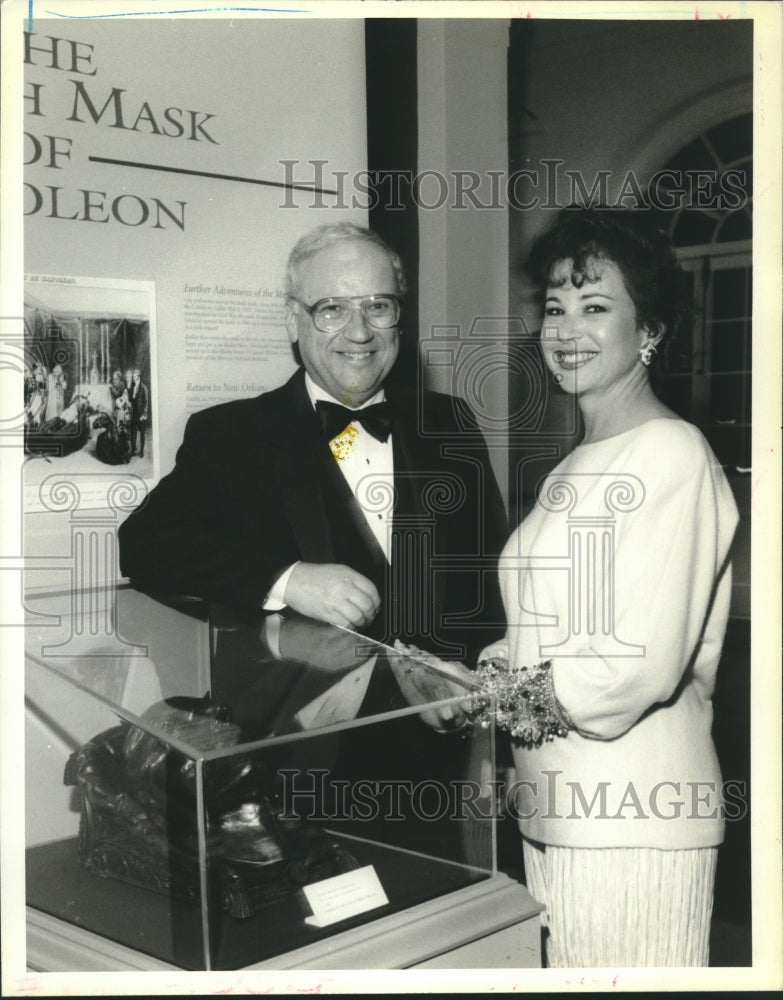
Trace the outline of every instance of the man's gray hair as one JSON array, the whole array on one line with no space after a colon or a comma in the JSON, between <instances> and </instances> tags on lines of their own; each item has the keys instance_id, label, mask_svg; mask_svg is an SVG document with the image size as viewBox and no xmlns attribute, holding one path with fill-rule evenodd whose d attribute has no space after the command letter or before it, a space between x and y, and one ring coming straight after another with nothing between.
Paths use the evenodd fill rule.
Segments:
<instances>
[{"instance_id":1,"label":"man's gray hair","mask_svg":"<svg viewBox=\"0 0 783 1000\"><path fill-rule=\"evenodd\" d=\"M297 241L288 258L285 280L286 297L296 297L300 279L300 269L303 263L320 251L343 242L363 242L371 244L379 248L387 255L395 273L397 284L397 294L402 297L407 289L404 266L400 257L380 236L369 229L347 222L332 224L325 224L305 234Z\"/></svg>"}]
</instances>

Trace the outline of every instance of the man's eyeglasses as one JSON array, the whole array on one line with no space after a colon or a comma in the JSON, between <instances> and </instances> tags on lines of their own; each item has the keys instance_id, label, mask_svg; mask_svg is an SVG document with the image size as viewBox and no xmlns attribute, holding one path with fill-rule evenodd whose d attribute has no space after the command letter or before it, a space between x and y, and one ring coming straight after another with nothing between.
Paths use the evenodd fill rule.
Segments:
<instances>
[{"instance_id":1,"label":"man's eyeglasses","mask_svg":"<svg viewBox=\"0 0 783 1000\"><path fill-rule=\"evenodd\" d=\"M296 297L291 297L309 313L316 329L331 334L339 332L349 324L354 310L359 309L367 323L372 327L378 329L389 329L395 327L400 317L400 301L395 295L380 295L345 297L333 297L321 299L311 306Z\"/></svg>"}]
</instances>

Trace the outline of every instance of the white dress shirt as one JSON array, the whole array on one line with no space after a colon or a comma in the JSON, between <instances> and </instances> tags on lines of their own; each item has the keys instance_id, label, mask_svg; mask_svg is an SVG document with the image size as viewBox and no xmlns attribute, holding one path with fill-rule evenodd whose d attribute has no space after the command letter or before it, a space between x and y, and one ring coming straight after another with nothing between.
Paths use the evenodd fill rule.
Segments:
<instances>
[{"instance_id":1,"label":"white dress shirt","mask_svg":"<svg viewBox=\"0 0 783 1000\"><path fill-rule=\"evenodd\" d=\"M386 557L390 561L390 528L393 512L393 486L394 468L392 439L390 435L386 442L379 441L355 420L339 435L330 441L330 448L345 479L351 489L368 524ZM284 596L287 583L296 562L285 570L272 587L263 605L264 610L279 610L285 606ZM319 400L344 405L320 387L306 373L305 386L313 408ZM385 400L385 392L382 388L356 410L360 410Z\"/></svg>"}]
</instances>

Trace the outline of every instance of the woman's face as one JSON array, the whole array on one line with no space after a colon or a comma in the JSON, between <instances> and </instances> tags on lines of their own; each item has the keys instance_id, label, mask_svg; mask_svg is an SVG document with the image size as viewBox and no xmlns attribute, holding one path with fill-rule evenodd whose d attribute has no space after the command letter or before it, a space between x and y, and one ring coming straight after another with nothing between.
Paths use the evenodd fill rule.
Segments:
<instances>
[{"instance_id":1,"label":"woman's face","mask_svg":"<svg viewBox=\"0 0 783 1000\"><path fill-rule=\"evenodd\" d=\"M541 347L546 365L564 390L570 393L596 393L621 386L624 381L635 379L645 372L638 360L638 350L648 338L647 331L637 326L635 305L629 294L620 269L611 260L593 259L588 266L588 274L581 287L575 287L571 282L572 261L567 258L554 266L547 289L541 337Z\"/></svg>"}]
</instances>

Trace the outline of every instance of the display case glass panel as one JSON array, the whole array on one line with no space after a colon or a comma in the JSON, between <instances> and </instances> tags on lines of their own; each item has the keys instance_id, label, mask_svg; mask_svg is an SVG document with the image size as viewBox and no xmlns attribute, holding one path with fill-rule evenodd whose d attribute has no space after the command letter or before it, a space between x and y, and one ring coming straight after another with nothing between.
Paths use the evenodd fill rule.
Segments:
<instances>
[{"instance_id":1,"label":"display case glass panel","mask_svg":"<svg viewBox=\"0 0 783 1000\"><path fill-rule=\"evenodd\" d=\"M27 902L30 907L183 969L235 969L252 965L490 878L496 872L493 810L494 730L467 720L472 688L449 671L354 633L293 616L247 614L193 600L162 598L123 587L29 594L26 636L27 772Z\"/></svg>"}]
</instances>

